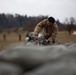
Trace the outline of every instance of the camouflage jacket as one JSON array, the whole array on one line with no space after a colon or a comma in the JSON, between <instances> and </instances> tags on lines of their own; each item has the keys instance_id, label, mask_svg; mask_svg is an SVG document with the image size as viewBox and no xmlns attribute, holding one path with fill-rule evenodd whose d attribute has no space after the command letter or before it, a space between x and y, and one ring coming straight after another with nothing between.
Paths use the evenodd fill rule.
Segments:
<instances>
[{"instance_id":1,"label":"camouflage jacket","mask_svg":"<svg viewBox=\"0 0 76 75\"><path fill-rule=\"evenodd\" d=\"M45 37L45 38L49 39L51 37L53 39L55 39L57 35L58 29L58 27L56 23L54 23L54 25L49 27L47 24L47 20L49 19L44 19L43 21L39 22L35 28L34 33L35 36L38 36L38 33L42 30L43 30L43 34Z\"/></svg>"}]
</instances>

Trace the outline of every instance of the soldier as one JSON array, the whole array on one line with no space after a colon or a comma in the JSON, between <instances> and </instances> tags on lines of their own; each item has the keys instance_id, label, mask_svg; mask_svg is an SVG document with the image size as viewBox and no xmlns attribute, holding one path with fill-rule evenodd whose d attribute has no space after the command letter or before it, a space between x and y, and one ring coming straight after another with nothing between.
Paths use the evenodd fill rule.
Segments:
<instances>
[{"instance_id":1,"label":"soldier","mask_svg":"<svg viewBox=\"0 0 76 75\"><path fill-rule=\"evenodd\" d=\"M58 29L58 27L56 23L54 18L52 17L47 18L49 19L45 19L38 23L34 30L34 37L37 38L38 37L38 33L43 29L43 34L45 38L46 39L48 40L46 40L47 42L50 37L52 38L52 42L55 43L57 35Z\"/></svg>"}]
</instances>

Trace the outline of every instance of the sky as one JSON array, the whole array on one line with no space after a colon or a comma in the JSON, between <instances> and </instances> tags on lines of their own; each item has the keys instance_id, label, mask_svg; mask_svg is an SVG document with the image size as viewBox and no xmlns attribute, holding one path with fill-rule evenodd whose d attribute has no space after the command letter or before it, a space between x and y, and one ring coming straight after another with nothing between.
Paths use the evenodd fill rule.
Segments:
<instances>
[{"instance_id":1,"label":"sky","mask_svg":"<svg viewBox=\"0 0 76 75\"><path fill-rule=\"evenodd\" d=\"M37 16L41 15L48 16L48 17L52 16L56 19L59 19L61 21L59 22L64 22L66 18L68 18L72 17L76 18L76 0L0 0L0 13L11 14L17 14L31 16Z\"/></svg>"}]
</instances>

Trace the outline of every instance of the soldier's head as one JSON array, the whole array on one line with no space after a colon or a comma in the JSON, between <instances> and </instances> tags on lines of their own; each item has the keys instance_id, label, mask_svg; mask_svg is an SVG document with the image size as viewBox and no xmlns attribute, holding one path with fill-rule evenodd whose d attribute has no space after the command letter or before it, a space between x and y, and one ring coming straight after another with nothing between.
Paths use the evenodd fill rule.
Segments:
<instances>
[{"instance_id":1,"label":"soldier's head","mask_svg":"<svg viewBox=\"0 0 76 75\"><path fill-rule=\"evenodd\" d=\"M49 17L47 23L48 26L52 26L54 24L55 20L53 17Z\"/></svg>"}]
</instances>

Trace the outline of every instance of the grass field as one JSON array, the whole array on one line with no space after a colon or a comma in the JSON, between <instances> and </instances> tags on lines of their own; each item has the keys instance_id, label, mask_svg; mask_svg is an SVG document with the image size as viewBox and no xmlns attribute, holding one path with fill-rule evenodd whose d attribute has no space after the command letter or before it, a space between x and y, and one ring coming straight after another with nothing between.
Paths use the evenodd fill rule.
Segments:
<instances>
[{"instance_id":1,"label":"grass field","mask_svg":"<svg viewBox=\"0 0 76 75\"><path fill-rule=\"evenodd\" d=\"M25 36L26 38L25 33L22 33L21 36L22 36L21 41L19 41L19 37L18 34L14 33L9 33L11 34L6 34L6 41L4 41L3 36L3 34L0 34L0 50L10 45L11 44L17 43L21 43L24 42ZM72 42L76 42L76 36L72 35L69 35L68 32L64 32L66 31L62 32L58 32L58 35L57 40L62 44Z\"/></svg>"},{"instance_id":2,"label":"grass field","mask_svg":"<svg viewBox=\"0 0 76 75\"><path fill-rule=\"evenodd\" d=\"M10 45L11 44L19 43L24 42L25 37L25 33L22 33L21 36L21 41L19 41L19 37L18 34L14 33L9 33L11 34L6 34L6 42L3 38L3 34L0 34L0 50Z\"/></svg>"}]
</instances>

